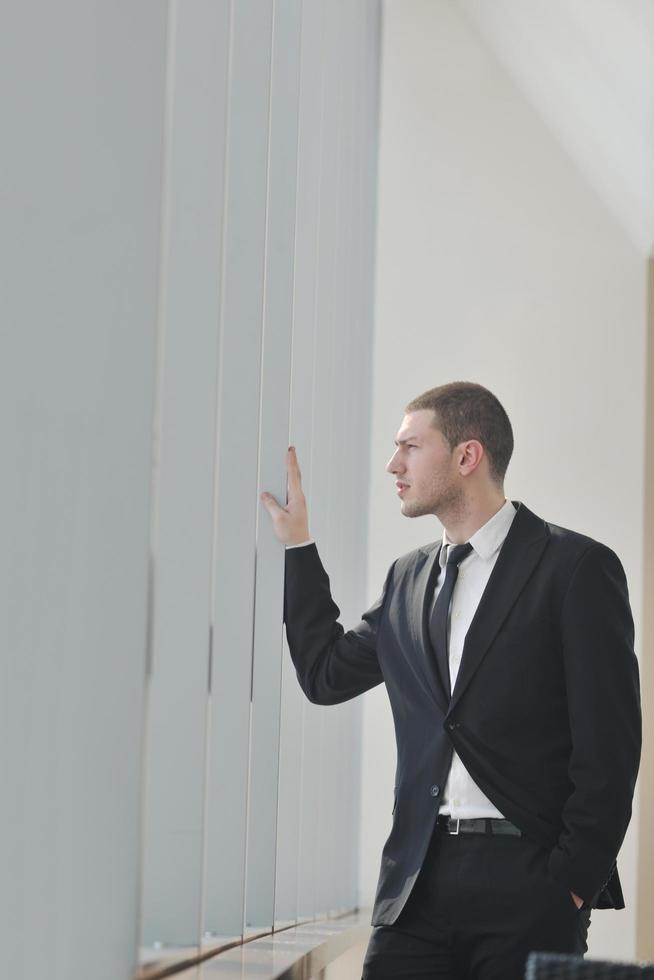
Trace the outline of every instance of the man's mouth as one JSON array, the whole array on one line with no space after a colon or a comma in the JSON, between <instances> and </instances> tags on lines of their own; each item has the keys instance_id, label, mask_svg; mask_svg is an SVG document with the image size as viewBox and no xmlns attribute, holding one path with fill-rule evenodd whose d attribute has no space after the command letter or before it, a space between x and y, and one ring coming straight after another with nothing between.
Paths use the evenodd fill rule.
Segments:
<instances>
[{"instance_id":1,"label":"man's mouth","mask_svg":"<svg viewBox=\"0 0 654 980\"><path fill-rule=\"evenodd\" d=\"M403 492L407 489L408 489L409 485L398 481L396 483L397 491L398 495L402 495Z\"/></svg>"}]
</instances>

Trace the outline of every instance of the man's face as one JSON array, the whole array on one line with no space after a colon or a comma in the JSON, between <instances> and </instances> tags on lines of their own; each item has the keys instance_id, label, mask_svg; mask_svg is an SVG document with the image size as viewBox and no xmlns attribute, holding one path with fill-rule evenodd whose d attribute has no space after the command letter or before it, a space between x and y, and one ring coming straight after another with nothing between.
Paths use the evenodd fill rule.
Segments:
<instances>
[{"instance_id":1,"label":"man's face","mask_svg":"<svg viewBox=\"0 0 654 980\"><path fill-rule=\"evenodd\" d=\"M387 472L394 474L404 516L413 517L440 513L450 508L460 500L462 491L455 455L442 433L433 426L434 414L431 410L421 410L406 414L395 439L396 449L386 467Z\"/></svg>"}]
</instances>

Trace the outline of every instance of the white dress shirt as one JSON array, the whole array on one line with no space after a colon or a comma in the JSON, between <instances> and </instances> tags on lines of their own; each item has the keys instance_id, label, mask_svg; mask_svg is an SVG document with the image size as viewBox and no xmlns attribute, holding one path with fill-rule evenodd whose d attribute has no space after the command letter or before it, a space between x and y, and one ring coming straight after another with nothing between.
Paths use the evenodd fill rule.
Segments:
<instances>
[{"instance_id":1,"label":"white dress shirt","mask_svg":"<svg viewBox=\"0 0 654 980\"><path fill-rule=\"evenodd\" d=\"M449 663L451 690L454 690L466 635L499 553L516 513L515 507L509 499L504 504L495 515L468 539L474 550L461 562L450 606L448 623L449 645ZM504 817L478 787L455 752L452 761L439 812L457 818ZM430 616L445 577L443 571L447 558L447 550L452 543L443 531L443 544L439 556L440 571L430 608ZM300 547L313 543L314 538L297 545L286 545L287 548Z\"/></svg>"},{"instance_id":2,"label":"white dress shirt","mask_svg":"<svg viewBox=\"0 0 654 980\"><path fill-rule=\"evenodd\" d=\"M460 564L449 612L449 662L451 691L454 691L466 635L499 553L516 513L515 506L507 499L501 509L468 540L474 549ZM478 787L455 752L452 761L439 812L457 818L504 817ZM440 571L430 610L431 617L436 599L444 581L443 569L446 563L448 549L451 544L444 530L443 543L439 556Z\"/></svg>"}]
</instances>

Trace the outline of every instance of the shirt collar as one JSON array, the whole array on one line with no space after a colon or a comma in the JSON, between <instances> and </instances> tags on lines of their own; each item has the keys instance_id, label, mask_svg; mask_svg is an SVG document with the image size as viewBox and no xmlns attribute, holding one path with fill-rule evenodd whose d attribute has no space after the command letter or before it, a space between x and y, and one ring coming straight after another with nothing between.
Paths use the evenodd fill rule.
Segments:
<instances>
[{"instance_id":1,"label":"shirt collar","mask_svg":"<svg viewBox=\"0 0 654 980\"><path fill-rule=\"evenodd\" d=\"M470 537L469 542L472 546L475 553L483 560L488 560L499 550L507 535L512 522L516 514L516 509L511 501L507 499L499 510L480 528ZM445 545L454 544L449 539L444 528L442 540L442 546L439 555L439 563L441 568L445 566L447 553Z\"/></svg>"}]
</instances>

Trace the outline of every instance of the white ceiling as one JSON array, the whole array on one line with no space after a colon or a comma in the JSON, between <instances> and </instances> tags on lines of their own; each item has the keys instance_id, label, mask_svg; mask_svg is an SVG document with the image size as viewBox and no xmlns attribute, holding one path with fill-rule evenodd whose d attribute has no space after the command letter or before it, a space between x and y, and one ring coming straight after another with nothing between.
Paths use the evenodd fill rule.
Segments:
<instances>
[{"instance_id":1,"label":"white ceiling","mask_svg":"<svg viewBox=\"0 0 654 980\"><path fill-rule=\"evenodd\" d=\"M654 0L458 0L461 7L537 111L617 218L638 248L648 255L654 251Z\"/></svg>"}]
</instances>

